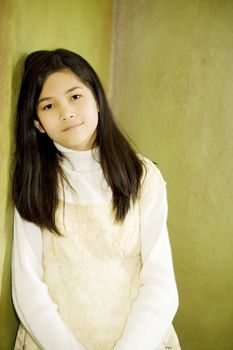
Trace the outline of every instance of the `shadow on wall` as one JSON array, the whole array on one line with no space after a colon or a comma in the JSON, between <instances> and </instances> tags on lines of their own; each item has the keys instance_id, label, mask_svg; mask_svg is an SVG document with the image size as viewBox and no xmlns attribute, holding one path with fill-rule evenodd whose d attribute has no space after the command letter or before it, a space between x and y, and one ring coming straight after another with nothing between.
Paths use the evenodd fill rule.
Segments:
<instances>
[{"instance_id":1,"label":"shadow on wall","mask_svg":"<svg viewBox=\"0 0 233 350\"><path fill-rule=\"evenodd\" d=\"M1 321L0 322L0 345L1 350L13 349L13 346L17 328L18 323L17 321L17 317L14 311L11 295L11 256L12 242L13 220L13 208L10 191L11 187L9 183L8 189L8 193L4 218L4 223L3 230L4 234L7 238L6 241L4 261L2 271L1 291L0 310Z\"/></svg>"},{"instance_id":2,"label":"shadow on wall","mask_svg":"<svg viewBox=\"0 0 233 350\"><path fill-rule=\"evenodd\" d=\"M12 191L11 182L13 171L14 134L14 126L16 106L17 101L16 96L16 92L18 92L21 81L21 77L23 68L23 63L27 54L20 56L20 58L13 69L11 85L12 90L11 103L12 113L11 118L13 127L9 129L10 146L8 158L10 159L7 163L10 167L6 170L7 174L7 188L5 198L5 206L2 214L3 222L3 226L2 230L5 244L4 251L4 255L2 273L1 289L0 312L1 317L0 326L0 340L1 350L7 350L13 348L16 333L18 324L18 319L14 310L11 295L11 258L12 248L13 226L13 212Z\"/></svg>"}]
</instances>

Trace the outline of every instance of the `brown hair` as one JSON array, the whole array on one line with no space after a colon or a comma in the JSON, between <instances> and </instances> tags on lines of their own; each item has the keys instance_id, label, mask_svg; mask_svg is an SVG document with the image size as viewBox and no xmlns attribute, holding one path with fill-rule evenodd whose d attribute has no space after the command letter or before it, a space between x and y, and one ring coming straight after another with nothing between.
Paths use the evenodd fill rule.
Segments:
<instances>
[{"instance_id":1,"label":"brown hair","mask_svg":"<svg viewBox=\"0 0 233 350\"><path fill-rule=\"evenodd\" d=\"M65 179L61 164L63 156L54 145L53 141L45 134L39 133L34 126L34 121L36 114L36 105L45 79L52 73L65 68L70 70L79 77L80 80L90 88L97 101L99 108L99 120L97 128L97 136L94 145L99 147L101 164L104 176L112 191L112 206L115 213L116 222L122 222L128 212L131 202L135 202L138 197L143 170L143 164L115 122L100 81L96 73L87 61L76 53L63 49L58 49L51 51L37 51L30 54L25 61L25 65L17 108L15 166L13 180L13 197L15 205L19 213L24 219L34 223L42 228L46 228L55 233L60 234L55 221L55 214L58 203L58 178Z\"/></svg>"}]
</instances>

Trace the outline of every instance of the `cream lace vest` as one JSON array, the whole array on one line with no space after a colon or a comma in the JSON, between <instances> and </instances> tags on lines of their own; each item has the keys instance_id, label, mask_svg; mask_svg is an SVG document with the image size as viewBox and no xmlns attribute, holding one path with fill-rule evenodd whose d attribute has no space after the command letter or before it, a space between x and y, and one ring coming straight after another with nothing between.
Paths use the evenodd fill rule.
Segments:
<instances>
[{"instance_id":1,"label":"cream lace vest","mask_svg":"<svg viewBox=\"0 0 233 350\"><path fill-rule=\"evenodd\" d=\"M65 237L58 237L48 232L43 233L43 256L44 280L48 286L50 295L56 304L63 319L73 332L77 339L89 350L109 350L113 348L115 343L120 337L122 333L133 302L137 296L140 285L139 276L141 267L139 225L139 209L137 204L128 214L123 224L115 224L110 201L102 204L94 205L82 205L66 204L65 208L60 204L57 211L57 225Z\"/></svg>"},{"instance_id":2,"label":"cream lace vest","mask_svg":"<svg viewBox=\"0 0 233 350\"><path fill-rule=\"evenodd\" d=\"M58 237L48 232L43 232L43 257L44 279L49 288L49 292L53 300L58 306L59 311L64 321L68 325L79 342L88 350L112 350L116 342L121 336L133 302L137 296L140 285L139 276L141 268L139 231L139 209L137 205L130 211L122 225L114 224L111 207L111 203L104 203L100 205L80 205L66 204L66 208L60 203L57 212L57 225L65 237ZM14 350L40 350L24 327L20 325ZM171 324L156 350L180 350L179 341Z\"/></svg>"}]
</instances>

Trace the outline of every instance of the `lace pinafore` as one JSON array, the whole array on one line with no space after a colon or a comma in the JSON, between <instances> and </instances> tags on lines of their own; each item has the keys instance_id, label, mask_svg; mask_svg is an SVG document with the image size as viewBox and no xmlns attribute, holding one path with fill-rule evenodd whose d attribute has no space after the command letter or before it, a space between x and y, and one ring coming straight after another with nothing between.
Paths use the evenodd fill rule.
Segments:
<instances>
[{"instance_id":1,"label":"lace pinafore","mask_svg":"<svg viewBox=\"0 0 233 350\"><path fill-rule=\"evenodd\" d=\"M53 300L57 305L62 318L82 345L88 350L111 350L121 336L133 302L137 296L140 285L139 277L141 268L140 247L140 231L139 208L138 203L130 211L122 224L115 224L110 202L96 205L76 205L66 203L65 208L61 202L57 211L57 224L64 237L58 237L48 232L43 232L43 258L44 280L48 286L49 292ZM18 336L18 346L16 341L15 350L23 349L28 350L40 350L25 329L21 325ZM172 326L158 349L180 349L176 335Z\"/></svg>"}]
</instances>

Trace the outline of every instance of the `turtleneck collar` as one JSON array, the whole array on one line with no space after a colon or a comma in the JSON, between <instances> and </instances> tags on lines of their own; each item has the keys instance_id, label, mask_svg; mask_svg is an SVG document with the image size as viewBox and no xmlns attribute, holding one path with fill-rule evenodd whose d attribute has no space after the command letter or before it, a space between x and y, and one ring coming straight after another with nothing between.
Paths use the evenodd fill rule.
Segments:
<instances>
[{"instance_id":1,"label":"turtleneck collar","mask_svg":"<svg viewBox=\"0 0 233 350\"><path fill-rule=\"evenodd\" d=\"M99 147L86 151L78 151L70 149L60 145L60 144L54 142L55 147L62 153L64 157L62 165L65 166L63 167L72 171L88 171L97 169L101 168L100 161Z\"/></svg>"}]
</instances>

